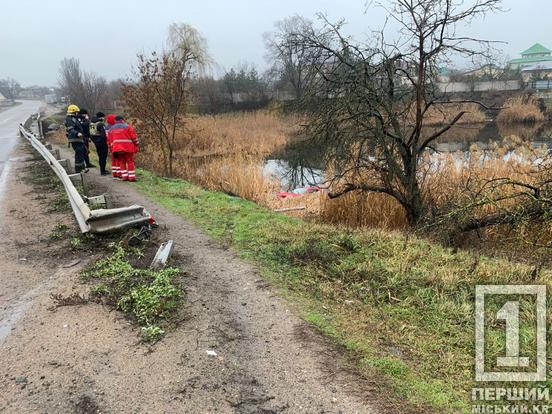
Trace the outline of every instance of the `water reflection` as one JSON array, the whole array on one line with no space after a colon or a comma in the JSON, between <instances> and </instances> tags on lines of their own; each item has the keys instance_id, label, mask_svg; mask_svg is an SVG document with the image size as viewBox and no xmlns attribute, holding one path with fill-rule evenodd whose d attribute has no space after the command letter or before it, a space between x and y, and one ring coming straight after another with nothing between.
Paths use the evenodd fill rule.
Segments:
<instances>
[{"instance_id":1,"label":"water reflection","mask_svg":"<svg viewBox=\"0 0 552 414\"><path fill-rule=\"evenodd\" d=\"M281 150L274 153L269 156L264 166L265 174L274 176L280 179L281 185L283 190L287 191L298 188L319 184L324 181L324 153L319 146L314 145L310 142L306 140L295 140Z\"/></svg>"}]
</instances>

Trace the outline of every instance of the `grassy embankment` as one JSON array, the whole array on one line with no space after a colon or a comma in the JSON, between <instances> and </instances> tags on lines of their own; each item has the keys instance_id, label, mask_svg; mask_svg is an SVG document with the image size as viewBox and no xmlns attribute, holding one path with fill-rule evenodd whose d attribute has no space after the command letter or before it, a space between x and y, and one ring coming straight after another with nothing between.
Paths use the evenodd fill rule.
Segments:
<instances>
[{"instance_id":1,"label":"grassy embankment","mask_svg":"<svg viewBox=\"0 0 552 414\"><path fill-rule=\"evenodd\" d=\"M155 201L191 220L216 239L233 247L242 257L255 264L263 276L274 282L291 300L299 303L304 318L349 351L359 370L382 386L390 385L395 395L417 407L416 411L461 412L468 410L469 390L473 384L474 306L474 290L476 284L525 283L550 283L551 271L537 271L527 266L453 251L404 234L373 230L350 231L334 226L308 223L300 219L277 214L252 202L219 192L207 191L182 180L162 178L141 170L138 188ZM490 359L501 352L504 339L490 331L492 348L487 354ZM522 331L523 341L529 343L535 339L530 332Z\"/></svg>"}]
</instances>

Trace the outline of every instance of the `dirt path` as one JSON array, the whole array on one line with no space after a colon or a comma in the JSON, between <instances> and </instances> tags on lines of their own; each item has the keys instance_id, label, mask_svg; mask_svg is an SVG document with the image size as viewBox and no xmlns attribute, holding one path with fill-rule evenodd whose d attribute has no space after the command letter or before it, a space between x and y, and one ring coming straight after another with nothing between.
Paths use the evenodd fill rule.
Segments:
<instances>
[{"instance_id":1,"label":"dirt path","mask_svg":"<svg viewBox=\"0 0 552 414\"><path fill-rule=\"evenodd\" d=\"M43 200L34 200L28 186L20 181L25 168L14 168L7 184L11 195L2 206L2 217L11 216L10 224L0 230L1 247L5 258L0 264L1 318L19 319L9 327L8 336L0 347L0 412L13 413L282 413L379 413L360 390L357 378L341 369L342 361L338 354L295 315L288 305L276 295L251 266L241 261L232 251L221 248L191 224L148 200L129 185L90 173L90 178L98 190L106 188L116 203L145 205L165 229L163 237L175 239L178 265L185 269L186 309L178 327L152 348L138 343L135 329L121 315L97 304L62 307L52 312L50 293L80 291L85 288L78 283L78 269L89 258L68 252L64 244L36 241L36 234L43 234L55 219L42 220ZM21 262L21 253L35 252L36 258ZM73 262L80 258L81 263L68 269L62 265ZM215 350L217 357L209 356L206 350Z\"/></svg>"}]
</instances>

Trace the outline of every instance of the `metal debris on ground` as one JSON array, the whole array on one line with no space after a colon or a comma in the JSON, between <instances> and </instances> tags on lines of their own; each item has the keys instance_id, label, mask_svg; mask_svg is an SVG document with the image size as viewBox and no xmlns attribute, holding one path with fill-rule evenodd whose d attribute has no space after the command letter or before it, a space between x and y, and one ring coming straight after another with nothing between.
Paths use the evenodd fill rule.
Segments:
<instances>
[{"instance_id":1,"label":"metal debris on ground","mask_svg":"<svg viewBox=\"0 0 552 414\"><path fill-rule=\"evenodd\" d=\"M164 267L168 261L173 249L174 244L173 240L169 240L169 241L162 244L159 248L151 264L150 268L154 269L158 269Z\"/></svg>"},{"instance_id":2,"label":"metal debris on ground","mask_svg":"<svg viewBox=\"0 0 552 414\"><path fill-rule=\"evenodd\" d=\"M304 206L297 206L299 207L281 208L275 209L272 211L277 212L284 212L299 211L304 210L307 208Z\"/></svg>"},{"instance_id":3,"label":"metal debris on ground","mask_svg":"<svg viewBox=\"0 0 552 414\"><path fill-rule=\"evenodd\" d=\"M143 242L150 239L152 231L152 225L148 223L148 224L145 225L141 227L140 231L136 234L132 235L128 240L128 245L132 247L134 247L138 246Z\"/></svg>"}]
</instances>

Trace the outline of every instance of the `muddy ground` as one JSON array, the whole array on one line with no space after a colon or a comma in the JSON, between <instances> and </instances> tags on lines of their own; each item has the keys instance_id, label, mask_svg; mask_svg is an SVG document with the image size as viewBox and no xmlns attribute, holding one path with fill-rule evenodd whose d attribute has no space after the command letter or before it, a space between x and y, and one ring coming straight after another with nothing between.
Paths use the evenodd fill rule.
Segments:
<instances>
[{"instance_id":1,"label":"muddy ground","mask_svg":"<svg viewBox=\"0 0 552 414\"><path fill-rule=\"evenodd\" d=\"M1 203L0 247L2 254L0 267L0 413L358 413L399 412L377 404L371 385L343 368L347 363L340 353L297 317L293 308L279 297L251 266L243 262L230 250L221 247L184 219L165 210L135 191L130 184L99 176L95 170L89 173L88 182L99 193L107 191L116 205L142 204L153 214L161 225L156 236L160 239L174 238L176 255L172 263L186 271L182 281L187 296L177 324L160 342L152 346L140 343L137 328L119 312L94 302L57 308L51 294L66 296L76 292L87 297L90 287L79 282L79 273L86 264L104 254L101 248L72 248L71 240L78 232L70 210L60 205L59 198L41 190L35 179L47 166L40 162L29 160L30 150L22 142L12 156L6 194ZM58 223L63 223L69 227L60 232ZM209 356L206 350L215 350L217 357Z\"/></svg>"}]
</instances>

